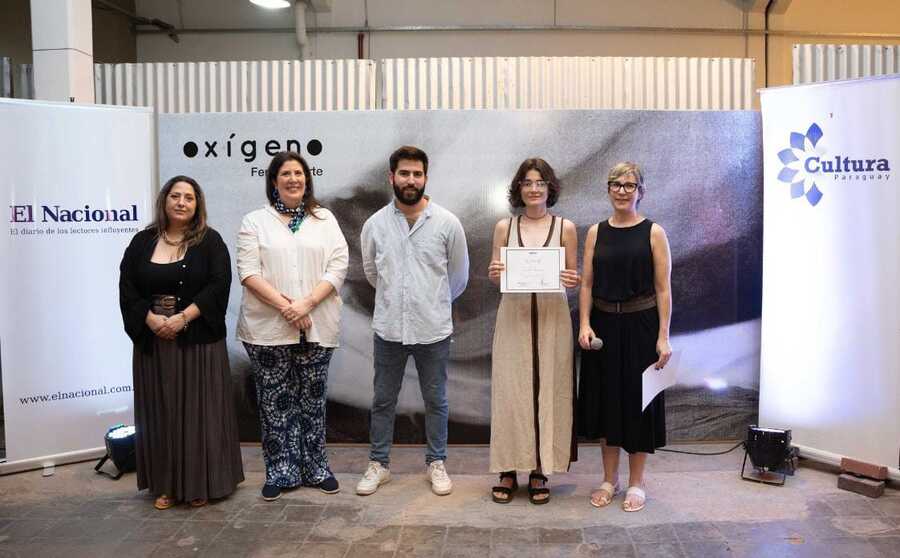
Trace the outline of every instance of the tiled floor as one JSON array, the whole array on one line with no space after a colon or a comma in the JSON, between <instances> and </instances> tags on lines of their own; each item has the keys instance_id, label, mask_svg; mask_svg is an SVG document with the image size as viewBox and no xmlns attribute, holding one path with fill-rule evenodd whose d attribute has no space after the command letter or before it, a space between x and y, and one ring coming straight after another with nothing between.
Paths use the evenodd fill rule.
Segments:
<instances>
[{"instance_id":1,"label":"tiled floor","mask_svg":"<svg viewBox=\"0 0 900 558\"><path fill-rule=\"evenodd\" d=\"M0 477L0 557L160 556L357 557L369 558L419 556L476 557L598 556L603 557L873 557L900 557L900 492L893 490L876 500L837 490L835 474L805 467L782 488L741 481L739 475L742 453L703 457L660 453L649 458L646 509L636 514L621 511L621 495L608 509L594 509L588 503L589 492L599 485L599 447L585 447L570 473L552 477L552 502L541 507L529 504L523 489L511 504L503 506L491 503L489 489L495 480L487 471L487 447L452 447L448 467L455 484L453 494L442 498L431 494L424 476L422 448L395 448L392 463L393 480L370 497L357 497L352 490L367 461L365 447L331 448L331 465L343 487L339 494L330 496L313 489L290 490L278 502L266 503L258 496L264 477L258 447L244 447L246 480L231 498L197 509L182 506L162 512L153 509L151 497L136 493L133 474L116 481L94 473L92 462L58 467L54 476L44 478L39 471ZM728 446L682 446L678 448L714 451Z\"/></svg>"}]
</instances>

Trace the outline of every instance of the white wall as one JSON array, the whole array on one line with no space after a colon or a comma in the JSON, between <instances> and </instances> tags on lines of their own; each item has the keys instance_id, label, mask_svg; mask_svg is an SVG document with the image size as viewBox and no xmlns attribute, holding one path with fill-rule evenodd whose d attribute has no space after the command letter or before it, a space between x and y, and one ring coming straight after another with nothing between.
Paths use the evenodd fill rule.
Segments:
<instances>
[{"instance_id":1,"label":"white wall","mask_svg":"<svg viewBox=\"0 0 900 558\"><path fill-rule=\"evenodd\" d=\"M10 57L14 63L20 64L25 63L30 63L32 59L31 34L31 26L29 0L4 0L0 14L0 57Z\"/></svg>"},{"instance_id":2,"label":"white wall","mask_svg":"<svg viewBox=\"0 0 900 558\"><path fill-rule=\"evenodd\" d=\"M334 0L332 12L307 12L308 28L365 27L375 28L421 26L632 26L741 28L747 13L741 0L682 0L676 3L658 0L635 0L628 2L605 0L459 0L452 2L433 0ZM759 47L759 38L749 39L739 34L725 36L661 33L655 35L564 31L468 31L462 32L426 31L418 32L375 32L366 34L364 58L455 56L533 56L537 55L686 56L754 57ZM308 50L302 54L292 35L293 21L290 11L265 11L254 7L245 0L195 0L183 2L180 16L176 0L136 0L140 15L156 17L186 28L283 29L282 33L185 34L178 45L163 35L140 35L138 39L138 61L254 60L357 57L357 33L311 33ZM761 22L759 14L750 14L748 22Z\"/></svg>"},{"instance_id":3,"label":"white wall","mask_svg":"<svg viewBox=\"0 0 900 558\"><path fill-rule=\"evenodd\" d=\"M374 28L428 26L548 27L553 26L642 26L674 29L666 32L604 32L562 30L508 31L376 31L364 33L362 58L374 59L416 57L532 56L683 56L763 59L763 38L739 33L719 34L699 34L673 31L677 28L760 29L765 2L736 0L634 0L627 2L610 0L333 0L332 11L320 13L307 10L307 28ZM157 17L182 28L272 30L259 32L185 33L177 44L164 35L138 34L137 58L139 62L172 62L244 60L337 59L358 57L358 32L311 32L308 45L302 52L294 37L292 10L269 11L257 8L245 0L193 0L189 2L174 0L137 0L138 13L147 17ZM754 82L761 87L765 82L765 67L758 62Z\"/></svg>"},{"instance_id":4,"label":"white wall","mask_svg":"<svg viewBox=\"0 0 900 558\"><path fill-rule=\"evenodd\" d=\"M770 29L789 35L773 35L769 40L769 62L766 68L765 42L759 32L764 28L764 0L335 0L331 12L306 14L308 28L350 27L355 29L420 26L554 26L657 27L663 30L630 32L549 30L535 31L424 31L408 32L372 31L364 33L364 58L468 56L656 56L743 57L757 59L757 86L791 84L793 43L857 43L900 44L900 2L892 0L776 0L770 14ZM267 11L254 7L246 0L135 0L139 15L157 17L182 28L265 29L273 32L184 34L178 45L163 35L138 35L137 62L221 60L329 59L357 57L357 33L309 33L309 46L302 53L293 36L293 15L288 11ZM730 29L728 33L685 33L689 28ZM867 40L861 33L882 34ZM746 28L756 31L745 35L740 30Z\"/></svg>"},{"instance_id":5,"label":"white wall","mask_svg":"<svg viewBox=\"0 0 900 558\"><path fill-rule=\"evenodd\" d=\"M95 61L108 63L131 62L136 60L136 40L129 19L120 13L106 9L95 3L92 10L93 55ZM32 64L32 37L30 0L0 0L0 56L10 57L15 64ZM135 8L135 0L110 0L128 12L133 12Z\"/></svg>"}]
</instances>

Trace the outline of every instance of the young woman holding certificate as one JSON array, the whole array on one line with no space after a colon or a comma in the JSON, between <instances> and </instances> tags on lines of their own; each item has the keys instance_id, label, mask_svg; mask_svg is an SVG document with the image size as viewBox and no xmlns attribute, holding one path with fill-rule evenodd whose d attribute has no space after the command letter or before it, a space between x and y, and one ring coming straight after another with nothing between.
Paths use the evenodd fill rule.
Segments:
<instances>
[{"instance_id":1,"label":"young woman holding certificate","mask_svg":"<svg viewBox=\"0 0 900 558\"><path fill-rule=\"evenodd\" d=\"M560 290L556 292L504 292L499 306L493 342L490 471L500 474L500 484L492 488L492 499L498 503L509 503L518 487L517 471L530 471L528 492L530 502L543 505L551 498L545 474L567 471L575 456L573 421L574 397L573 340L570 314L565 289L577 287L579 281L577 270L577 236L574 223L548 213L559 197L560 185L552 168L541 158L529 158L521 164L510 185L508 196L511 206L522 211L516 216L499 221L494 228L492 258L488 270L489 280L499 285L506 268L501 258L501 247L563 247L565 251L565 266L559 273Z\"/></svg>"},{"instance_id":2,"label":"young woman holding certificate","mask_svg":"<svg viewBox=\"0 0 900 558\"><path fill-rule=\"evenodd\" d=\"M671 259L667 237L663 228L638 213L638 207L645 191L641 170L635 163L624 162L616 165L609 172L607 185L608 197L613 209L613 215L590 228L585 242L584 271L579 299L580 329L578 341L582 349L578 413L579 433L590 439L605 439L602 451L604 482L591 496L591 504L597 508L609 505L619 489L618 474L620 447L628 453L630 476L622 508L630 513L643 509L646 497L643 486L643 473L647 455L666 443L665 410L663 394L658 395L642 411L642 373L653 363L658 370L666 365L672 352L669 340L669 327L672 306L670 281ZM590 351L591 342L598 337L604 341L602 350Z\"/></svg>"}]
</instances>

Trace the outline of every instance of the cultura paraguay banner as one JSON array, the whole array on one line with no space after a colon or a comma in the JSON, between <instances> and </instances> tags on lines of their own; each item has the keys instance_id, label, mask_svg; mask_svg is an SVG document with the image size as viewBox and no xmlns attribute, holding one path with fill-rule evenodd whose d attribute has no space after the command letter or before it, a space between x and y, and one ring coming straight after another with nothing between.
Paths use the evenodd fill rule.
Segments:
<instances>
[{"instance_id":1,"label":"cultura paraguay banner","mask_svg":"<svg viewBox=\"0 0 900 558\"><path fill-rule=\"evenodd\" d=\"M877 78L763 90L762 99L765 173L760 425L792 429L793 443L810 456L833 462L848 457L891 467L897 479L900 448L900 290L900 116L900 75Z\"/></svg>"}]
</instances>

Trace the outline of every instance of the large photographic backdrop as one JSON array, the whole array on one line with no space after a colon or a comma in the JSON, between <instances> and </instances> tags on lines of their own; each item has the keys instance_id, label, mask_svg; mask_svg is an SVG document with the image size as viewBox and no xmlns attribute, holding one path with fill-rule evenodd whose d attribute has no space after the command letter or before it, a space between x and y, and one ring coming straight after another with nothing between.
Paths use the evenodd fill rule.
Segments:
<instances>
[{"instance_id":1,"label":"large photographic backdrop","mask_svg":"<svg viewBox=\"0 0 900 558\"><path fill-rule=\"evenodd\" d=\"M489 441L491 343L499 292L486 278L494 222L511 214L505 194L517 166L525 157L542 156L555 168L564 188L553 212L577 223L581 244L588 226L610 215L605 186L607 170L618 161L631 160L643 166L647 189L640 211L667 229L673 253L673 345L683 353L679 384L666 394L670 441L742 437L746 425L756 419L759 385L762 213L762 162L759 114L754 112L558 111L381 111L317 113L170 114L159 115L160 180L182 173L195 177L207 193L210 221L233 248L242 215L265 204L263 174L273 153L288 148L299 151L313 167L315 195L336 214L351 249L351 268L343 290L342 337L329 371L328 440L354 442L368 440L368 411L372 394L372 334L370 322L375 293L363 277L358 235L367 217L392 199L387 179L389 153L402 143L421 146L430 156L428 195L460 217L467 233L471 262L470 286L454 305L455 327L449 385L451 443L481 443ZM234 282L228 314L229 354L236 382L242 440L259 440L249 360L234 334L242 287ZM396 439L401 442L423 442L423 410L415 371L410 360L400 398ZM570 295L570 305L576 317L576 295Z\"/></svg>"}]
</instances>

